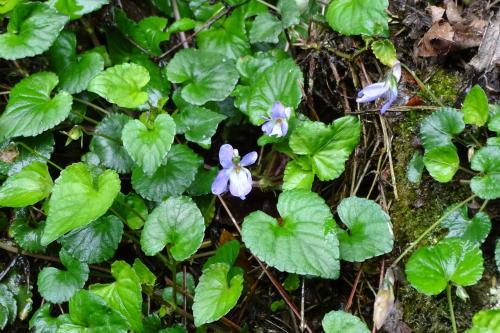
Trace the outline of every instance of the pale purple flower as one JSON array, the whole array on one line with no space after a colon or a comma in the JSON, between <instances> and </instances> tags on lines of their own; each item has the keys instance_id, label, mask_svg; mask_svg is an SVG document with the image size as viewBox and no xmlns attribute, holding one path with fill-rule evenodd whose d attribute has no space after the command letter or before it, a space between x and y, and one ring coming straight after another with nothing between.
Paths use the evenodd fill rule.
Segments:
<instances>
[{"instance_id":1,"label":"pale purple flower","mask_svg":"<svg viewBox=\"0 0 500 333\"><path fill-rule=\"evenodd\" d=\"M359 103L363 103L372 102L379 98L383 98L386 102L385 101L380 111L383 115L396 99L398 94L397 87L399 81L401 77L401 65L399 61L396 61L384 81L376 83L369 85L360 91L356 100Z\"/></svg>"},{"instance_id":2,"label":"pale purple flower","mask_svg":"<svg viewBox=\"0 0 500 333\"><path fill-rule=\"evenodd\" d=\"M266 122L262 126L263 132L270 136L274 135L278 137L282 137L286 135L288 130L288 120L291 114L291 107L285 107L279 102L275 102L272 108L270 113L271 117L262 117Z\"/></svg>"},{"instance_id":3,"label":"pale purple flower","mask_svg":"<svg viewBox=\"0 0 500 333\"><path fill-rule=\"evenodd\" d=\"M251 152L240 158L238 150L233 148L230 144L225 144L220 147L219 154L219 159L220 163L223 168L219 172L212 185L212 193L216 195L220 195L228 190L228 183L229 185L229 190L232 195L244 200L252 188L252 179L250 171L245 167L254 164L258 156L255 151Z\"/></svg>"}]
</instances>

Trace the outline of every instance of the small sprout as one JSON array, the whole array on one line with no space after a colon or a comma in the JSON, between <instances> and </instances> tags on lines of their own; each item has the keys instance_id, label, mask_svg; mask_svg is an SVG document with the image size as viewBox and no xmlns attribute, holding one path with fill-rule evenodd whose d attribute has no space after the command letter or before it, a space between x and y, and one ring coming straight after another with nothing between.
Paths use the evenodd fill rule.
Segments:
<instances>
[{"instance_id":1,"label":"small sprout","mask_svg":"<svg viewBox=\"0 0 500 333\"><path fill-rule=\"evenodd\" d=\"M457 284L456 293L457 297L459 297L462 301L467 302L469 298L469 296L466 290L462 286L458 285Z\"/></svg>"},{"instance_id":2,"label":"small sprout","mask_svg":"<svg viewBox=\"0 0 500 333\"><path fill-rule=\"evenodd\" d=\"M74 125L69 132L64 131L60 131L60 133L64 134L68 137L66 141L65 146L67 146L73 141L77 141L75 140L81 139L81 145L83 148L83 133L81 128L77 125Z\"/></svg>"},{"instance_id":3,"label":"small sprout","mask_svg":"<svg viewBox=\"0 0 500 333\"><path fill-rule=\"evenodd\" d=\"M288 131L288 120L291 114L291 108L283 106L280 102L275 102L270 112L271 118L265 117L262 118L267 121L262 125L262 129L264 133L270 136L282 137L286 135Z\"/></svg>"}]
</instances>

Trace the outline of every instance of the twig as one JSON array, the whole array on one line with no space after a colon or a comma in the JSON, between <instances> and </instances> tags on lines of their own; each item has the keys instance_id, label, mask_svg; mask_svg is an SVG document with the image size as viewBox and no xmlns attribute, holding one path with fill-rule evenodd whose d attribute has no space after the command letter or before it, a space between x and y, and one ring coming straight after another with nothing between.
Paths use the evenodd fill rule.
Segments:
<instances>
[{"instance_id":1,"label":"twig","mask_svg":"<svg viewBox=\"0 0 500 333\"><path fill-rule=\"evenodd\" d=\"M173 10L175 19L177 21L181 19L177 2L176 0L171 0ZM178 33L181 40L182 44L185 49L189 48L189 45L186 39L186 35L184 31L181 31Z\"/></svg>"},{"instance_id":2,"label":"twig","mask_svg":"<svg viewBox=\"0 0 500 333\"><path fill-rule=\"evenodd\" d=\"M110 112L92 103L85 100L79 98L73 97L73 101L74 100L78 102L88 106L95 109L96 110L101 112L106 115L109 115L110 113Z\"/></svg>"},{"instance_id":3,"label":"twig","mask_svg":"<svg viewBox=\"0 0 500 333\"><path fill-rule=\"evenodd\" d=\"M361 265L357 274L354 282L347 302L344 308L344 311L347 312L349 311L352 305L352 303L360 278L362 271L362 267Z\"/></svg>"}]
</instances>

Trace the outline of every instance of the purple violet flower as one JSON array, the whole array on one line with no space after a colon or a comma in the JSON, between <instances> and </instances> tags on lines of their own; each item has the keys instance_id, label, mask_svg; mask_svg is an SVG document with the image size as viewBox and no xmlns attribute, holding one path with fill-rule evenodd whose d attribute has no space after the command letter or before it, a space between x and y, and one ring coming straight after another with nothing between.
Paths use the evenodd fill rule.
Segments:
<instances>
[{"instance_id":1,"label":"purple violet flower","mask_svg":"<svg viewBox=\"0 0 500 333\"><path fill-rule=\"evenodd\" d=\"M271 117L262 117L266 122L262 125L262 129L264 133L270 136L275 135L278 137L282 137L286 135L288 130L288 120L291 114L291 107L285 107L279 102L275 102L271 110Z\"/></svg>"},{"instance_id":2,"label":"purple violet flower","mask_svg":"<svg viewBox=\"0 0 500 333\"><path fill-rule=\"evenodd\" d=\"M379 98L385 99L386 101L380 111L383 115L387 110L393 103L396 99L398 94L397 87L399 81L401 77L401 65L399 61L396 61L384 81L375 83L367 86L358 93L358 97L356 100L357 103L363 103L372 102Z\"/></svg>"},{"instance_id":3,"label":"purple violet flower","mask_svg":"<svg viewBox=\"0 0 500 333\"><path fill-rule=\"evenodd\" d=\"M219 195L227 191L229 182L229 190L232 195L244 200L252 188L252 179L250 171L245 167L254 164L258 156L255 151L251 152L240 158L238 150L233 148L230 144L225 144L220 147L219 154L220 163L223 168L219 172L212 185L212 194Z\"/></svg>"}]
</instances>

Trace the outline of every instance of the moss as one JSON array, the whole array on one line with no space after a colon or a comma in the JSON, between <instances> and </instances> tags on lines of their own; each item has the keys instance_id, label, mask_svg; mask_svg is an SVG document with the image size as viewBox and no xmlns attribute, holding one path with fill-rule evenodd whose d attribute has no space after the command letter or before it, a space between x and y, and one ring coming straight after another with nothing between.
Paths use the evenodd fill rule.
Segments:
<instances>
[{"instance_id":1,"label":"moss","mask_svg":"<svg viewBox=\"0 0 500 333\"><path fill-rule=\"evenodd\" d=\"M427 82L427 87L433 92L435 96L439 98L444 105L449 106L453 106L457 100L459 92L462 90L463 80L463 76L458 72L453 72L449 73L442 69L438 69ZM423 98L432 103L432 99L430 97L427 93L424 92L420 94Z\"/></svg>"}]
</instances>

